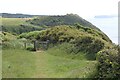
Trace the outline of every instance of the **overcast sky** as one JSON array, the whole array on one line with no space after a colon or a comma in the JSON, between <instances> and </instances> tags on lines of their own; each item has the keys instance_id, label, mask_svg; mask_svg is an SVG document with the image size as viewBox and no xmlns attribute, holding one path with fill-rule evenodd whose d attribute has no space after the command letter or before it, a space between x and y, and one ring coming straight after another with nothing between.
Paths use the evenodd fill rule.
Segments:
<instances>
[{"instance_id":1,"label":"overcast sky","mask_svg":"<svg viewBox=\"0 0 120 80\"><path fill-rule=\"evenodd\" d=\"M1 0L0 3L1 13L5 12L6 13L18 13L31 14L48 15L61 15L69 13L73 13L77 14L82 17L84 18L91 17L98 15L117 15L118 5L118 1L120 0Z\"/></svg>"}]
</instances>

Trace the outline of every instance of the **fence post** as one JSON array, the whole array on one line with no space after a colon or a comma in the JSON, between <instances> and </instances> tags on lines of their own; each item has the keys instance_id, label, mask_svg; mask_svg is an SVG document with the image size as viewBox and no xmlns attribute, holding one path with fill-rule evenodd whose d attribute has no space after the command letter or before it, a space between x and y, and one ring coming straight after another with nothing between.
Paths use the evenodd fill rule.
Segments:
<instances>
[{"instance_id":1,"label":"fence post","mask_svg":"<svg viewBox=\"0 0 120 80\"><path fill-rule=\"evenodd\" d=\"M34 44L34 48L35 52L37 49L36 41L37 42L35 39Z\"/></svg>"},{"instance_id":2,"label":"fence post","mask_svg":"<svg viewBox=\"0 0 120 80\"><path fill-rule=\"evenodd\" d=\"M49 46L49 40L47 40L47 45L46 43L47 46L47 50Z\"/></svg>"},{"instance_id":3,"label":"fence post","mask_svg":"<svg viewBox=\"0 0 120 80\"><path fill-rule=\"evenodd\" d=\"M27 42L24 42L25 50L27 46L26 43Z\"/></svg>"}]
</instances>

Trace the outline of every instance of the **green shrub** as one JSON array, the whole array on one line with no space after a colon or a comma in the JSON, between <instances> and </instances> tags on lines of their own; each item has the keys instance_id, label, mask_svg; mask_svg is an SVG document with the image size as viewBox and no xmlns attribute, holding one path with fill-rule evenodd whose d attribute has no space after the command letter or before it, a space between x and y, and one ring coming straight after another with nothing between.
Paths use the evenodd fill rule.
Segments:
<instances>
[{"instance_id":1,"label":"green shrub","mask_svg":"<svg viewBox=\"0 0 120 80\"><path fill-rule=\"evenodd\" d=\"M120 74L120 52L118 52L118 48L115 49L115 48L111 49L106 49L99 52L98 52L97 56L98 64L98 73L99 71L98 76L100 78L119 78Z\"/></svg>"},{"instance_id":2,"label":"green shrub","mask_svg":"<svg viewBox=\"0 0 120 80\"><path fill-rule=\"evenodd\" d=\"M87 60L86 55L85 53L81 51L82 52L76 52L78 51L74 46L74 44L66 43L61 43L63 44L58 44L48 49L46 52L55 56L63 57L71 59L75 59L82 60L84 59Z\"/></svg>"},{"instance_id":3,"label":"green shrub","mask_svg":"<svg viewBox=\"0 0 120 80\"><path fill-rule=\"evenodd\" d=\"M88 53L89 54L95 54L100 51L100 50L104 48L104 44L105 44L103 40L95 38L91 36L83 36L81 37L76 39L73 43L74 43L76 48L79 48L79 51L83 51Z\"/></svg>"},{"instance_id":4,"label":"green shrub","mask_svg":"<svg viewBox=\"0 0 120 80\"><path fill-rule=\"evenodd\" d=\"M0 32L0 40L3 42L14 40L16 39L16 36L10 33L6 32Z\"/></svg>"},{"instance_id":5,"label":"green shrub","mask_svg":"<svg viewBox=\"0 0 120 80\"><path fill-rule=\"evenodd\" d=\"M91 36L95 37L105 40L106 42L110 42L110 40L106 35L105 37L103 33L102 35L102 32L89 28L84 27L80 27L80 29L79 30L75 28L72 27L72 28L68 26L64 25L60 26L58 26L50 28L45 30L39 31L35 31L27 33L22 33L24 34L19 35L19 38L35 39L40 39L38 40L44 41L49 40L54 43L61 42L68 42L82 36L90 36L93 37Z\"/></svg>"},{"instance_id":6,"label":"green shrub","mask_svg":"<svg viewBox=\"0 0 120 80\"><path fill-rule=\"evenodd\" d=\"M32 31L34 32L24 33L21 34L17 37L19 38L23 38L30 39L30 40L34 39L39 35L40 31Z\"/></svg>"},{"instance_id":7,"label":"green shrub","mask_svg":"<svg viewBox=\"0 0 120 80\"><path fill-rule=\"evenodd\" d=\"M26 48L27 50L31 51L35 51L35 49L31 46L30 46Z\"/></svg>"},{"instance_id":8,"label":"green shrub","mask_svg":"<svg viewBox=\"0 0 120 80\"><path fill-rule=\"evenodd\" d=\"M24 43L20 40L10 40L12 41L3 42L2 45L2 49L24 49Z\"/></svg>"}]
</instances>

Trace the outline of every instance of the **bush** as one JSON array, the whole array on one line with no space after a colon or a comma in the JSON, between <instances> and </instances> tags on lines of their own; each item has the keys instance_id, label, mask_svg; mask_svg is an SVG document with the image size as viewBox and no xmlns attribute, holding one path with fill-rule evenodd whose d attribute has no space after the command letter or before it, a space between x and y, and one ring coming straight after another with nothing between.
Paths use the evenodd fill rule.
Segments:
<instances>
[{"instance_id":1,"label":"bush","mask_svg":"<svg viewBox=\"0 0 120 80\"><path fill-rule=\"evenodd\" d=\"M118 48L115 49L115 48L111 49L106 49L99 52L98 52L97 56L98 64L98 73L99 71L98 76L98 77L103 78L118 78L120 75L120 53L118 52Z\"/></svg>"},{"instance_id":2,"label":"bush","mask_svg":"<svg viewBox=\"0 0 120 80\"><path fill-rule=\"evenodd\" d=\"M100 51L100 50L104 48L104 41L100 39L95 38L91 36L85 36L78 38L73 42L75 45L77 49L78 47L81 52L81 50L88 53L89 54L95 54Z\"/></svg>"},{"instance_id":3,"label":"bush","mask_svg":"<svg viewBox=\"0 0 120 80\"><path fill-rule=\"evenodd\" d=\"M24 48L24 43L22 41L18 40L14 40L10 41L4 42L2 44L2 49L19 49L17 48L22 49Z\"/></svg>"},{"instance_id":4,"label":"bush","mask_svg":"<svg viewBox=\"0 0 120 80\"><path fill-rule=\"evenodd\" d=\"M27 50L31 51L35 51L35 50L32 46L28 46L30 47L27 47Z\"/></svg>"},{"instance_id":5,"label":"bush","mask_svg":"<svg viewBox=\"0 0 120 80\"><path fill-rule=\"evenodd\" d=\"M61 42L68 42L79 37L84 36L96 37L100 39L107 41L105 42L110 42L109 37L108 40L104 39L102 39L106 37L107 39L107 36L104 36L103 38L104 33L102 36L102 32L89 28L84 27L80 27L80 29L79 30L74 28L69 28L71 27L64 25L60 25L62 26L58 26L50 28L45 30L39 31L35 31L27 33L22 33L24 34L19 35L19 39L20 38L35 39L43 41L49 40L54 43ZM85 42L87 41L82 40ZM75 26L70 26L73 27ZM89 37L88 40L89 42ZM85 40L87 40L86 38Z\"/></svg>"}]
</instances>

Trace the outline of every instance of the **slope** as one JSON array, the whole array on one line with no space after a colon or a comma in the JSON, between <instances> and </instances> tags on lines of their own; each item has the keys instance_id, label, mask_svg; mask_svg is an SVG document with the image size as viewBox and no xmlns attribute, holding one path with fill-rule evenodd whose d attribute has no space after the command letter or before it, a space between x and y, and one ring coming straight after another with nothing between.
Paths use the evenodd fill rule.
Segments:
<instances>
[{"instance_id":1,"label":"slope","mask_svg":"<svg viewBox=\"0 0 120 80\"><path fill-rule=\"evenodd\" d=\"M2 26L2 31L9 32L15 34L20 34L26 32L34 31L37 30L41 30L41 27L30 24L25 21L32 18L1 18L2 22L1 28Z\"/></svg>"},{"instance_id":2,"label":"slope","mask_svg":"<svg viewBox=\"0 0 120 80\"><path fill-rule=\"evenodd\" d=\"M99 31L94 29L88 28L83 28L83 27L79 29L74 28L76 27L69 26L63 25L65 26L58 26L46 29L47 30L39 31L35 31L27 33L20 34L18 38L25 38L30 40L34 40L34 39L42 41L46 41L49 40L50 44L54 44L55 45L65 43L71 44L67 47L67 44L66 47L61 46L64 47L60 50L63 50L70 54L70 53L79 54L79 52L83 52L89 54L91 54L89 55L93 57L88 57L88 59L94 60L96 57L96 53L100 51L100 50L105 48L106 47L110 47L111 43L111 40L109 38ZM52 49L55 50L56 50L56 48ZM89 30L86 30L87 29Z\"/></svg>"},{"instance_id":3,"label":"slope","mask_svg":"<svg viewBox=\"0 0 120 80\"><path fill-rule=\"evenodd\" d=\"M46 16L38 16L38 17L28 21L29 22L32 24L42 26L52 26L65 25L74 25L78 23L79 24L85 27L93 28L99 30L98 28L89 22L82 18L76 14L68 14L66 15L62 15L58 16L60 15Z\"/></svg>"}]
</instances>

